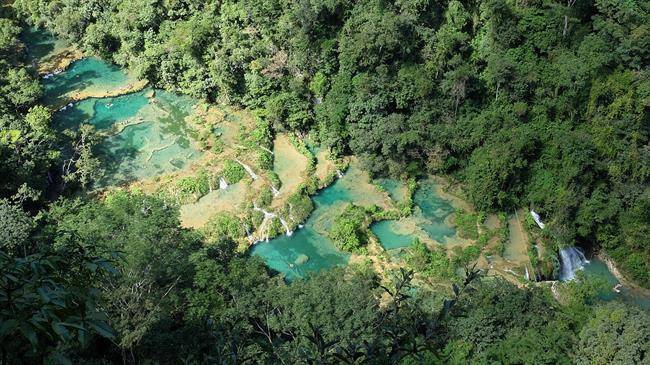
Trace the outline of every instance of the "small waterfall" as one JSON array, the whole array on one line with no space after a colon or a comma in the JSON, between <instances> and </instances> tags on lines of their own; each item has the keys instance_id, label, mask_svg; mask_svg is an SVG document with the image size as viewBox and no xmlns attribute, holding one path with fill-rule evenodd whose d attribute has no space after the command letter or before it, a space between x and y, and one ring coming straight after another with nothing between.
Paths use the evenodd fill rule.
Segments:
<instances>
[{"instance_id":1,"label":"small waterfall","mask_svg":"<svg viewBox=\"0 0 650 365\"><path fill-rule=\"evenodd\" d=\"M528 269L528 267L526 264L525 269L525 277L527 281L530 281L530 277Z\"/></svg>"},{"instance_id":2,"label":"small waterfall","mask_svg":"<svg viewBox=\"0 0 650 365\"><path fill-rule=\"evenodd\" d=\"M249 242L251 245L255 243L254 238L249 229L247 225L243 225L244 228L247 236L247 238L249 241Z\"/></svg>"},{"instance_id":3,"label":"small waterfall","mask_svg":"<svg viewBox=\"0 0 650 365\"><path fill-rule=\"evenodd\" d=\"M247 172L251 177L255 181L258 177L250 167L239 160L237 158L235 161L239 163Z\"/></svg>"},{"instance_id":4,"label":"small waterfall","mask_svg":"<svg viewBox=\"0 0 650 365\"><path fill-rule=\"evenodd\" d=\"M220 177L219 180L219 189L224 190L228 187L228 183L226 181L223 177Z\"/></svg>"},{"instance_id":5,"label":"small waterfall","mask_svg":"<svg viewBox=\"0 0 650 365\"><path fill-rule=\"evenodd\" d=\"M282 218L277 216L275 213L269 212L257 206L254 202L253 205L254 210L262 212L264 215L264 219L263 221L260 225L262 228L269 219L278 218L285 230L285 234L290 237L293 233L294 232L290 230L288 225L286 221ZM267 236L267 240L268 242L268 238Z\"/></svg>"},{"instance_id":6,"label":"small waterfall","mask_svg":"<svg viewBox=\"0 0 650 365\"><path fill-rule=\"evenodd\" d=\"M335 171L337 172L338 179L339 178L343 178L344 175L343 174L340 170Z\"/></svg>"},{"instance_id":7,"label":"small waterfall","mask_svg":"<svg viewBox=\"0 0 650 365\"><path fill-rule=\"evenodd\" d=\"M274 155L274 152L271 150L263 146L261 146L259 147L272 155Z\"/></svg>"},{"instance_id":8,"label":"small waterfall","mask_svg":"<svg viewBox=\"0 0 650 365\"><path fill-rule=\"evenodd\" d=\"M288 237L292 236L293 232L293 231L290 230L288 225L286 221L284 219L280 218L279 219L282 225L285 229L285 233Z\"/></svg>"},{"instance_id":9,"label":"small waterfall","mask_svg":"<svg viewBox=\"0 0 650 365\"><path fill-rule=\"evenodd\" d=\"M541 218L538 213L537 213L532 210L530 212L534 220L541 229L543 229L545 228L545 224L541 221Z\"/></svg>"},{"instance_id":10,"label":"small waterfall","mask_svg":"<svg viewBox=\"0 0 650 365\"><path fill-rule=\"evenodd\" d=\"M559 278L563 281L569 281L575 278L575 272L583 268L585 264L589 262L586 258L582 250L576 247L567 247L560 250L560 274Z\"/></svg>"},{"instance_id":11,"label":"small waterfall","mask_svg":"<svg viewBox=\"0 0 650 365\"><path fill-rule=\"evenodd\" d=\"M276 187L272 186L271 185L271 189L273 193L273 196L277 196L279 195L279 191Z\"/></svg>"}]
</instances>

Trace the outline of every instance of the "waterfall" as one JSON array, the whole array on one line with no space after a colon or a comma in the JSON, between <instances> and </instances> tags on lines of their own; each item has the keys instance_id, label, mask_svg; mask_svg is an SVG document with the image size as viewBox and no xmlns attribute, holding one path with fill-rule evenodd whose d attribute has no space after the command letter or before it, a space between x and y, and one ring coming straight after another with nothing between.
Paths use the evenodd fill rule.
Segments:
<instances>
[{"instance_id":1,"label":"waterfall","mask_svg":"<svg viewBox=\"0 0 650 365\"><path fill-rule=\"evenodd\" d=\"M338 178L342 178L344 176L342 172L339 170L336 171L337 173Z\"/></svg>"},{"instance_id":2,"label":"waterfall","mask_svg":"<svg viewBox=\"0 0 650 365\"><path fill-rule=\"evenodd\" d=\"M292 236L293 232L289 229L289 227L287 223L284 219L280 218L279 219L282 225L285 229L285 233L288 237Z\"/></svg>"},{"instance_id":3,"label":"waterfall","mask_svg":"<svg viewBox=\"0 0 650 365\"><path fill-rule=\"evenodd\" d=\"M247 225L243 225L244 228L247 236L247 238L249 241L249 242L251 245L255 243L254 239Z\"/></svg>"},{"instance_id":4,"label":"waterfall","mask_svg":"<svg viewBox=\"0 0 650 365\"><path fill-rule=\"evenodd\" d=\"M290 230L288 225L286 221L282 218L271 212L269 212L257 206L256 203L253 203L253 208L254 210L262 212L264 215L264 219L260 227L264 226L267 220L275 218L278 218L283 227L284 227L286 236L291 236L294 232ZM267 240L268 242L268 238L267 236Z\"/></svg>"},{"instance_id":5,"label":"waterfall","mask_svg":"<svg viewBox=\"0 0 650 365\"><path fill-rule=\"evenodd\" d=\"M274 152L271 150L263 146L260 146L260 148L266 151L272 155L274 155Z\"/></svg>"},{"instance_id":6,"label":"waterfall","mask_svg":"<svg viewBox=\"0 0 650 365\"><path fill-rule=\"evenodd\" d=\"M220 177L219 180L219 189L223 190L227 188L228 187L228 183L226 181L223 177Z\"/></svg>"},{"instance_id":7,"label":"waterfall","mask_svg":"<svg viewBox=\"0 0 650 365\"><path fill-rule=\"evenodd\" d=\"M239 160L237 158L235 161L239 163L247 172L251 177L255 181L258 177L250 167Z\"/></svg>"},{"instance_id":8,"label":"waterfall","mask_svg":"<svg viewBox=\"0 0 650 365\"><path fill-rule=\"evenodd\" d=\"M585 264L589 262L586 258L582 250L576 247L567 247L560 250L560 261L561 259L560 268L560 274L559 278L563 281L568 281L574 279L576 271L582 269Z\"/></svg>"},{"instance_id":9,"label":"waterfall","mask_svg":"<svg viewBox=\"0 0 650 365\"><path fill-rule=\"evenodd\" d=\"M526 264L525 269L525 277L527 281L530 281L530 277L528 269L528 267Z\"/></svg>"},{"instance_id":10,"label":"waterfall","mask_svg":"<svg viewBox=\"0 0 650 365\"><path fill-rule=\"evenodd\" d=\"M272 191L274 196L278 196L279 195L279 191L276 187L272 186L271 185L271 189Z\"/></svg>"},{"instance_id":11,"label":"waterfall","mask_svg":"<svg viewBox=\"0 0 650 365\"><path fill-rule=\"evenodd\" d=\"M530 212L534 220L541 229L543 229L545 228L545 224L541 221L541 217L537 213L532 210Z\"/></svg>"}]
</instances>

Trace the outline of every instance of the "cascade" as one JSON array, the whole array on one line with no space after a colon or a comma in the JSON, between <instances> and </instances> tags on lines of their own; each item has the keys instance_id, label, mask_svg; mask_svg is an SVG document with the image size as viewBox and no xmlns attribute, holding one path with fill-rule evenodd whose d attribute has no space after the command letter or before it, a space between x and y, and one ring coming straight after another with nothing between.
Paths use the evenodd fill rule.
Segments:
<instances>
[{"instance_id":1,"label":"cascade","mask_svg":"<svg viewBox=\"0 0 650 365\"><path fill-rule=\"evenodd\" d=\"M525 269L525 277L527 281L530 281L530 277L528 269L528 267L526 264Z\"/></svg>"},{"instance_id":2,"label":"cascade","mask_svg":"<svg viewBox=\"0 0 650 365\"><path fill-rule=\"evenodd\" d=\"M223 177L220 177L219 180L219 188L222 190L226 189L228 187L228 183L226 181Z\"/></svg>"},{"instance_id":3,"label":"cascade","mask_svg":"<svg viewBox=\"0 0 650 365\"><path fill-rule=\"evenodd\" d=\"M272 190L274 196L278 196L279 195L279 191L275 186L271 186L271 190Z\"/></svg>"},{"instance_id":4,"label":"cascade","mask_svg":"<svg viewBox=\"0 0 650 365\"><path fill-rule=\"evenodd\" d=\"M255 181L258 177L250 167L239 160L237 158L235 161L239 163L247 172L251 177Z\"/></svg>"},{"instance_id":5,"label":"cascade","mask_svg":"<svg viewBox=\"0 0 650 365\"><path fill-rule=\"evenodd\" d=\"M250 244L255 244L254 239L247 225L243 225L246 233L247 235L247 239L248 239Z\"/></svg>"},{"instance_id":6,"label":"cascade","mask_svg":"<svg viewBox=\"0 0 650 365\"><path fill-rule=\"evenodd\" d=\"M282 225L284 227L286 236L291 236L294 232L290 230L288 225L286 221L282 218L271 212L269 212L257 206L255 202L253 205L254 210L262 212L264 215L264 219L260 227L264 226L267 220L277 217Z\"/></svg>"},{"instance_id":7,"label":"cascade","mask_svg":"<svg viewBox=\"0 0 650 365\"><path fill-rule=\"evenodd\" d=\"M568 281L574 279L576 271L582 269L586 263L589 263L581 249L574 247L567 247L560 250L560 274L559 278L563 281Z\"/></svg>"},{"instance_id":8,"label":"cascade","mask_svg":"<svg viewBox=\"0 0 650 365\"><path fill-rule=\"evenodd\" d=\"M288 225L286 221L282 218L279 218L280 221L282 225L285 229L285 233L288 237L292 236L293 232L293 231L290 230Z\"/></svg>"},{"instance_id":9,"label":"cascade","mask_svg":"<svg viewBox=\"0 0 650 365\"><path fill-rule=\"evenodd\" d=\"M343 173L339 170L336 171L338 178L343 178L344 174L343 176Z\"/></svg>"},{"instance_id":10,"label":"cascade","mask_svg":"<svg viewBox=\"0 0 650 365\"><path fill-rule=\"evenodd\" d=\"M534 220L541 229L543 229L545 228L545 224L541 221L541 218L538 213L537 213L532 210L530 212Z\"/></svg>"}]
</instances>

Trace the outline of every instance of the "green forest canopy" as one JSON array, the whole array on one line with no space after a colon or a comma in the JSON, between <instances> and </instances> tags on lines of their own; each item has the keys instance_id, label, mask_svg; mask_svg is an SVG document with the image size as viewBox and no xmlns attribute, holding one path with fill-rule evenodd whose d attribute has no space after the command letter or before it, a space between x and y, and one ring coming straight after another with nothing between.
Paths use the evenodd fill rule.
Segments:
<instances>
[{"instance_id":1,"label":"green forest canopy","mask_svg":"<svg viewBox=\"0 0 650 365\"><path fill-rule=\"evenodd\" d=\"M575 300L561 306L545 290L521 289L499 281L475 279L455 288L444 302L441 293L423 292L411 295L409 272L395 273L392 287L382 288L367 270L336 271L288 285L270 274L259 260L235 253L227 236L206 246L200 235L180 228L177 209L151 197L121 193L101 201L68 199L73 192L82 193L96 165L90 153L92 129L66 135L51 129L49 111L38 104L42 91L18 37L24 25L38 25L77 43L86 51L132 69L158 86L212 101L234 103L259 112L277 130L311 132L337 154L358 154L367 169L378 175L418 175L431 172L452 175L464 184L470 201L482 212L532 206L547 222L549 243L605 248L625 273L646 287L650 286L650 187L649 106L650 3L646 1L424 1L269 0L265 1L131 0L17 0L0 11L0 231L6 233L0 242L0 344L2 364L54 361L265 363L351 362L436 363L640 363L647 361L650 329L648 313L616 304L593 307L593 293L573 286ZM65 158L60 150L75 147L66 193L50 206L48 183ZM387 307L379 299L382 292L389 297Z\"/></svg>"},{"instance_id":2,"label":"green forest canopy","mask_svg":"<svg viewBox=\"0 0 650 365\"><path fill-rule=\"evenodd\" d=\"M453 175L467 186L467 195L479 210L508 210L531 205L548 222L550 241L560 246L580 245L603 247L631 278L650 286L650 249L648 245L650 214L650 167L649 130L650 84L647 66L650 52L649 3L644 1L474 1L283 1L78 1L68 0L46 1L16 0L13 6L29 23L44 26L63 37L78 42L83 49L135 70L158 86L206 99L239 103L251 109L261 109L277 130L311 131L338 154L356 153L373 174L421 174L429 172Z\"/></svg>"}]
</instances>

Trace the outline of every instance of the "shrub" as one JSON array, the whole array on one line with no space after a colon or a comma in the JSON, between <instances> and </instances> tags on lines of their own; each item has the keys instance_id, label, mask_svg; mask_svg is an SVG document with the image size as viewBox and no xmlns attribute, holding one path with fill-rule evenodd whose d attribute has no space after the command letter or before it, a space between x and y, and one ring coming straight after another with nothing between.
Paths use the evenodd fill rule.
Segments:
<instances>
[{"instance_id":1,"label":"shrub","mask_svg":"<svg viewBox=\"0 0 650 365\"><path fill-rule=\"evenodd\" d=\"M455 222L459 232L459 236L463 238L476 239L478 238L478 231L477 224L478 216L474 214L468 213L462 210L456 210Z\"/></svg>"},{"instance_id":2,"label":"shrub","mask_svg":"<svg viewBox=\"0 0 650 365\"><path fill-rule=\"evenodd\" d=\"M202 230L206 238L212 242L216 242L225 237L233 239L238 239L244 236L245 233L241 223L238 219L231 215L224 213L219 213L210 219Z\"/></svg>"},{"instance_id":3,"label":"shrub","mask_svg":"<svg viewBox=\"0 0 650 365\"><path fill-rule=\"evenodd\" d=\"M357 206L353 204L349 204L340 216L336 218L334 223L329 233L330 238L332 239L339 249L350 252L353 252L358 250L367 243L368 237L364 224L366 221L366 212L364 208Z\"/></svg>"},{"instance_id":4,"label":"shrub","mask_svg":"<svg viewBox=\"0 0 650 365\"><path fill-rule=\"evenodd\" d=\"M239 182L246 175L246 171L238 162L231 160L227 160L224 164L223 175L225 179L229 184L233 184Z\"/></svg>"}]
</instances>

